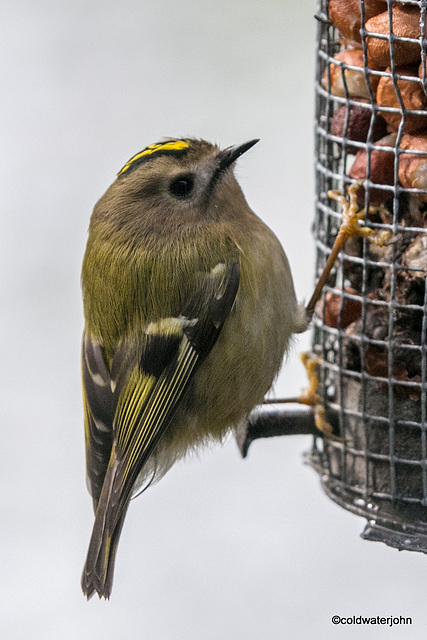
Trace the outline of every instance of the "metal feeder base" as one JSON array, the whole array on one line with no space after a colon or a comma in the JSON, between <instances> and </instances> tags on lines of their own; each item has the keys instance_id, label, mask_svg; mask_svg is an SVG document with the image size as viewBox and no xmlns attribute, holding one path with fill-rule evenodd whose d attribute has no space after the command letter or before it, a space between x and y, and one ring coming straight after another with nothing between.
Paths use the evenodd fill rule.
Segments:
<instances>
[{"instance_id":1,"label":"metal feeder base","mask_svg":"<svg viewBox=\"0 0 427 640\"><path fill-rule=\"evenodd\" d=\"M246 425L242 426L236 434L236 438L242 457L246 457L251 443L258 438L266 438L283 435L315 435L313 449L304 456L305 462L316 470L320 477L322 487L328 497L341 507L368 520L361 537L366 540L381 542L395 549L427 553L427 509L415 498L406 498L402 500L372 496L366 501L359 483L355 483L354 487L345 484L339 472L343 470L341 460L345 444L324 440L320 451L319 433L314 425L314 413L308 409L291 410L287 407L264 406L254 412ZM335 411L328 411L326 417L333 426L337 426L337 416ZM336 477L326 471L328 467L338 472ZM350 465L353 471L357 470L357 465Z\"/></svg>"},{"instance_id":2,"label":"metal feeder base","mask_svg":"<svg viewBox=\"0 0 427 640\"><path fill-rule=\"evenodd\" d=\"M406 504L399 501L393 501L377 499L367 502L357 494L341 486L339 482L329 476L325 475L319 460L312 452L305 455L305 461L319 473L322 487L328 497L341 507L368 520L361 537L366 540L380 542L399 550L413 551L427 553L427 509L417 504Z\"/></svg>"}]
</instances>

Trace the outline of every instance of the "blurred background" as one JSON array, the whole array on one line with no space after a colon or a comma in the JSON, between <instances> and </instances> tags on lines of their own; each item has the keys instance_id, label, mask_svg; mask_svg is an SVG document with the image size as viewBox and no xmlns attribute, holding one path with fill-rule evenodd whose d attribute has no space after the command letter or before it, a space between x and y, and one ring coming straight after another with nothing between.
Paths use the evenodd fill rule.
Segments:
<instances>
[{"instance_id":1,"label":"blurred background","mask_svg":"<svg viewBox=\"0 0 427 640\"><path fill-rule=\"evenodd\" d=\"M176 465L160 483L131 504L118 553L113 593L110 602L83 599L79 583L93 521L91 501L85 489L84 448L79 362L82 318L79 278L89 218L93 206L130 156L163 136L197 136L228 146L260 136L261 142L238 162L237 174L250 205L279 236L291 262L298 297L308 299L313 285L314 244L310 233L314 210L313 135L316 1L196 0L60 0L17 1L3 6L1 64L3 95L1 107L3 127L2 162L3 188L1 270L3 343L1 351L2 429L0 458L1 514L0 629L7 640L149 638L153 640L293 638L424 638L427 620L425 593L427 559L420 554L402 553L358 538L365 522L337 507L323 495L315 472L303 464L302 455L312 445L308 436L256 441L243 462L233 439ZM307 381L297 353L309 347L309 335L299 337L274 389L278 396L296 395ZM333 627L331 616L411 616L412 627Z\"/></svg>"}]
</instances>

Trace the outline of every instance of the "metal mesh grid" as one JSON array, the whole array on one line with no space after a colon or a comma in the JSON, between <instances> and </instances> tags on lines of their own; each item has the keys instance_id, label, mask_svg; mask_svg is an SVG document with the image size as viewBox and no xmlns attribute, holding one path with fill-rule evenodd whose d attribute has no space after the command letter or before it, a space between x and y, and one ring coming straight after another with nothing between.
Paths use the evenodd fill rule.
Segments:
<instances>
[{"instance_id":1,"label":"metal mesh grid","mask_svg":"<svg viewBox=\"0 0 427 640\"><path fill-rule=\"evenodd\" d=\"M331 20L328 0L319 2L316 92L316 217L314 231L317 250L317 274L321 271L328 257L341 221L340 207L326 195L331 188L345 193L348 185L360 178L365 179L358 193L361 208L379 204L382 208L365 215L365 224L376 229L390 229L395 237L391 244L381 250L359 238L348 242L324 290L321 308L314 318L313 350L322 356L321 379L325 407L338 415L340 441L315 439L308 461L320 472L326 492L344 507L371 519L364 536L403 548L427 551L427 537L425 545L409 535L427 535L427 451L426 376L427 290L425 286L427 263L427 99L425 23L427 0L408 2L409 12L418 12L419 37L398 37L396 3L391 0L383 3L388 25L387 33L375 32L376 44L386 41L390 58L386 67L371 62L372 31L364 27L371 2L358 0L361 16L360 43L344 41ZM410 65L402 63L401 43L415 47L415 61ZM416 177L410 184L402 173L405 163L411 168L414 160L419 161ZM361 62L356 65L337 54L344 49L356 51Z\"/></svg>"}]
</instances>

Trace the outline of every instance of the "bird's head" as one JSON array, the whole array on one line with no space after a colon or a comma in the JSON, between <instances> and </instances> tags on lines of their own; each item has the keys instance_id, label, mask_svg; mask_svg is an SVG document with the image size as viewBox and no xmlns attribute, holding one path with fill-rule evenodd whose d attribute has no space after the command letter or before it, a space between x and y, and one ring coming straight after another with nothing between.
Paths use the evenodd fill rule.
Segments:
<instances>
[{"instance_id":1,"label":"bird's head","mask_svg":"<svg viewBox=\"0 0 427 640\"><path fill-rule=\"evenodd\" d=\"M130 159L119 172L115 181L96 205L94 213L94 221L98 220L131 232L140 229L148 224L150 228L155 225L160 234L164 228L176 230L180 227L238 215L238 210L247 205L241 190L233 174L233 167L236 160L256 143L256 139L237 146L228 147L222 150L216 145L203 140L190 139L166 139L146 147Z\"/></svg>"}]
</instances>

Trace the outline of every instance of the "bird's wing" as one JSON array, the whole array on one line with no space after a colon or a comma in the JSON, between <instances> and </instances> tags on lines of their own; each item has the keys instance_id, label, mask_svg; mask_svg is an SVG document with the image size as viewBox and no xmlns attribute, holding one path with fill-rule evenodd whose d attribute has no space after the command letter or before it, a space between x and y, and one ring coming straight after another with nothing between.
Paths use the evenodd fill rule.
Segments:
<instances>
[{"instance_id":1,"label":"bird's wing","mask_svg":"<svg viewBox=\"0 0 427 640\"><path fill-rule=\"evenodd\" d=\"M114 355L111 370L111 377L115 408L113 424L114 438L110 459L104 474L104 482L97 504L95 521L82 580L83 591L89 598L96 590L100 596L109 597L112 581L114 559L123 521L136 479L168 426L195 371L212 349L233 306L239 285L240 275L239 263L218 264L201 282L193 298L178 317L162 319L147 326L143 340L143 347L139 361L131 367L128 363L135 362L134 353L130 355L127 343L123 342ZM96 424L89 426L89 445L95 444L98 448L87 457L93 459L99 451L107 451L98 446ZM98 461L99 468L105 469L105 458L101 454ZM94 478L96 472L90 472Z\"/></svg>"},{"instance_id":2,"label":"bird's wing","mask_svg":"<svg viewBox=\"0 0 427 640\"><path fill-rule=\"evenodd\" d=\"M104 359L103 348L99 342L92 339L85 333L83 337L82 352L82 378L85 436L87 485L93 499L95 511L98 502L111 453L113 441L113 423L115 406L110 375Z\"/></svg>"},{"instance_id":3,"label":"bird's wing","mask_svg":"<svg viewBox=\"0 0 427 640\"><path fill-rule=\"evenodd\" d=\"M122 342L115 352L110 371L106 364L101 344L85 335L83 339L82 361L86 451L87 484L96 509L111 456L113 440L122 473L119 493L129 494L138 475L167 426L195 370L211 350L233 305L239 284L240 270L237 261L218 265L208 274L202 277L193 297L178 317L162 319L148 326L142 340L142 350L135 359L135 345L131 340Z\"/></svg>"},{"instance_id":4,"label":"bird's wing","mask_svg":"<svg viewBox=\"0 0 427 640\"><path fill-rule=\"evenodd\" d=\"M115 480L109 502L112 521L109 528L116 525L131 495L136 479L169 424L194 373L212 349L233 306L239 285L240 268L238 263L220 264L203 277L193 297L178 317L164 319L150 324L145 332L141 357L130 373L124 363L128 360L125 345L114 356L111 374L113 380L117 381L114 393L116 400L116 409L114 421L116 466Z\"/></svg>"}]
</instances>

